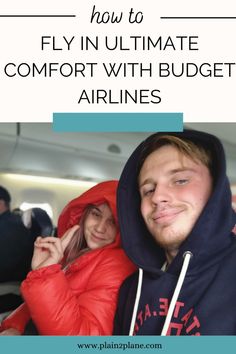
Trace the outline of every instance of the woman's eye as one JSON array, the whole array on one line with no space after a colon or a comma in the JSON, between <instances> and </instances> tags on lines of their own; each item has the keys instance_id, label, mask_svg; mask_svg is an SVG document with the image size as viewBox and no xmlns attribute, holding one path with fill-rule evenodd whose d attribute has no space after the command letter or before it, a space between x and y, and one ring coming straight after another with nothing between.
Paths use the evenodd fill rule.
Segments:
<instances>
[{"instance_id":1,"label":"woman's eye","mask_svg":"<svg viewBox=\"0 0 236 354\"><path fill-rule=\"evenodd\" d=\"M95 210L93 210L92 209L91 214L96 217L100 217L100 213Z\"/></svg>"},{"instance_id":2,"label":"woman's eye","mask_svg":"<svg viewBox=\"0 0 236 354\"><path fill-rule=\"evenodd\" d=\"M114 219L111 219L108 221L110 225L115 226L116 224Z\"/></svg>"}]
</instances>

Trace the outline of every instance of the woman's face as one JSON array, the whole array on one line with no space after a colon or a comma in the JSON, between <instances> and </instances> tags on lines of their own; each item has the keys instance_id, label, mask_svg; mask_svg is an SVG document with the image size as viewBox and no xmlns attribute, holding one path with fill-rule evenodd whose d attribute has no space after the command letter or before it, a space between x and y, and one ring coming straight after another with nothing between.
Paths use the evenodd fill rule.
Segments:
<instances>
[{"instance_id":1,"label":"woman's face","mask_svg":"<svg viewBox=\"0 0 236 354\"><path fill-rule=\"evenodd\" d=\"M84 223L84 234L87 245L91 250L96 249L112 243L115 239L117 231L117 227L111 210L107 203L105 203L98 206L93 206L86 217Z\"/></svg>"}]
</instances>

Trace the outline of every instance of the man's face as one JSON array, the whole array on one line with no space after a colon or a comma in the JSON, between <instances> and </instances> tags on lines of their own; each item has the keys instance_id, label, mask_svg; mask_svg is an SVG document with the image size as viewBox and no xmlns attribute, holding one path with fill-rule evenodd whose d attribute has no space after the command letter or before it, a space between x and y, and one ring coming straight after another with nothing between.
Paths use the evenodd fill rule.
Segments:
<instances>
[{"instance_id":1,"label":"man's face","mask_svg":"<svg viewBox=\"0 0 236 354\"><path fill-rule=\"evenodd\" d=\"M208 168L199 161L194 161L181 153L174 147L170 145L166 145L151 153L146 159L141 169L139 177L139 187L141 198L141 212L148 229L154 238L166 251L176 255L181 244L189 235L207 202L212 191L212 178Z\"/></svg>"}]
</instances>

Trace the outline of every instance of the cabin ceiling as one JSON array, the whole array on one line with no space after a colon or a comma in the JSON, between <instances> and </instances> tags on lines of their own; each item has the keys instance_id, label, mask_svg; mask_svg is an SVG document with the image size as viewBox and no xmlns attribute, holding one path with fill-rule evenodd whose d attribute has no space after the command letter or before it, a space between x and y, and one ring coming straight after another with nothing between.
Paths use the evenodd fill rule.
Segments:
<instances>
[{"instance_id":1,"label":"cabin ceiling","mask_svg":"<svg viewBox=\"0 0 236 354\"><path fill-rule=\"evenodd\" d=\"M97 181L108 179L118 178L126 161L137 145L152 133L56 133L52 131L52 125L49 123L0 123L0 149L1 153L0 162L0 172L7 172L48 176ZM202 130L217 135L222 141L226 150L228 169L228 174L232 183L236 183L236 123L192 123L186 125L187 127Z\"/></svg>"}]
</instances>

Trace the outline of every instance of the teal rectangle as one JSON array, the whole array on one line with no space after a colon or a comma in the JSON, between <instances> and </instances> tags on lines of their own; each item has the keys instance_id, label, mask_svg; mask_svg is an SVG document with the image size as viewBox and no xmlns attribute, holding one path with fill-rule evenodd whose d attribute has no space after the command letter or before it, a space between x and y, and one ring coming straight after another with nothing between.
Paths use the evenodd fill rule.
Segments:
<instances>
[{"instance_id":1,"label":"teal rectangle","mask_svg":"<svg viewBox=\"0 0 236 354\"><path fill-rule=\"evenodd\" d=\"M53 113L53 130L57 132L134 132L150 132L179 131L183 131L183 113Z\"/></svg>"},{"instance_id":2,"label":"teal rectangle","mask_svg":"<svg viewBox=\"0 0 236 354\"><path fill-rule=\"evenodd\" d=\"M106 336L96 337L86 336L88 337L80 336L67 337L61 336L18 336L14 337L8 336L0 338L0 345L1 353L14 354L22 353L23 354L50 354L54 353L59 354L93 354L97 353L112 354L120 353L127 354L173 354L177 353L186 354L212 353L217 354L222 354L224 353L231 354L235 353L236 341L236 336L210 336L194 337L190 336L176 337L144 336L129 337L127 336Z\"/></svg>"}]
</instances>

